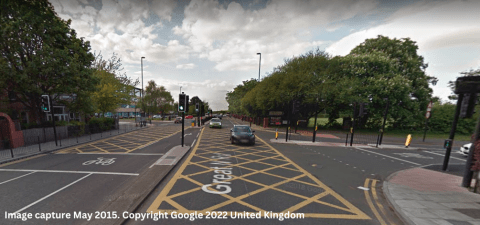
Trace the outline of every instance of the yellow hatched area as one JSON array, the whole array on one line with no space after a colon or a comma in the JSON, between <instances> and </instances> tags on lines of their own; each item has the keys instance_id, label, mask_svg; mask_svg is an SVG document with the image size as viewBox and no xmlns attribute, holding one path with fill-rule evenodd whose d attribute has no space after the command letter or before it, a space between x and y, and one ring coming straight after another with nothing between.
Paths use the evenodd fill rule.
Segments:
<instances>
[{"instance_id":1,"label":"yellow hatched area","mask_svg":"<svg viewBox=\"0 0 480 225\"><path fill-rule=\"evenodd\" d=\"M287 198L295 198L295 201L282 202L282 210L273 213L292 213L303 212L306 218L370 219L372 219L305 170L297 165L263 140L257 137L257 143L253 146L242 146L230 144L229 139L230 134L227 129L213 129L205 128L201 133L197 143L192 152L147 210L147 212L154 212L203 213L215 211L229 211L228 216L232 212L241 212L245 211L255 213L272 211L263 207L255 201L256 196L267 193L274 196L281 195ZM220 154L233 155L233 164L224 167L228 167L235 171L243 171L238 174L233 174L229 182L241 181L257 187L253 189L244 189L243 193L236 195L232 193L226 194L210 194L207 199L216 197L216 201L202 201L203 206L193 207L191 203L206 193L202 190L202 186L209 183L202 183L198 177L204 174L212 174L214 169L208 166L208 163L218 159L211 158L211 154ZM301 191L294 185L302 185L312 190L316 189L316 193ZM255 176L260 176L265 180L274 179L271 183L264 183ZM231 187L241 189L245 187L239 185ZM211 187L207 188L211 191L218 191ZM274 198L270 204L275 204ZM332 210L336 213L327 213ZM252 165L258 166L252 169ZM310 207L313 205L322 207ZM263 200L268 199L264 196ZM305 210L308 206L309 210ZM318 208L318 212L314 210Z\"/></svg>"},{"instance_id":2,"label":"yellow hatched area","mask_svg":"<svg viewBox=\"0 0 480 225\"><path fill-rule=\"evenodd\" d=\"M142 148L159 141L165 138L167 138L181 132L181 127L177 126L172 127L164 126L159 127L151 127L142 129L119 135L114 136L96 141L64 149L56 152L57 154L80 153L129 153Z\"/></svg>"}]
</instances>

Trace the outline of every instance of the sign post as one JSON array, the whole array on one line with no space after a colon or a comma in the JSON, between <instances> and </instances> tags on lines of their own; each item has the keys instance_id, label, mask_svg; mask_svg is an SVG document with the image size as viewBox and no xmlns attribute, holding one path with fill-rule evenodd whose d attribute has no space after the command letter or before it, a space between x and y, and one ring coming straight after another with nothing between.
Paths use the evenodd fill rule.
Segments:
<instances>
[{"instance_id":1,"label":"sign post","mask_svg":"<svg viewBox=\"0 0 480 225\"><path fill-rule=\"evenodd\" d=\"M428 127L427 128L428 121L431 115L432 103L432 101L430 101L427 107L427 110L425 116L426 117L425 128L423 139L423 143L425 140L425 139Z\"/></svg>"}]
</instances>

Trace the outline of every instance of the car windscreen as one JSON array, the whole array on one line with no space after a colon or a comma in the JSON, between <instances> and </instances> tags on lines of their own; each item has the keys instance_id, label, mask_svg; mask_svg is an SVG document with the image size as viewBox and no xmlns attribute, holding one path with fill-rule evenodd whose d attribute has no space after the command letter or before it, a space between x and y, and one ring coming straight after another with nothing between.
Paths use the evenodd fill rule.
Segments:
<instances>
[{"instance_id":1,"label":"car windscreen","mask_svg":"<svg viewBox=\"0 0 480 225\"><path fill-rule=\"evenodd\" d=\"M234 132L250 132L250 128L248 127L235 127L234 130Z\"/></svg>"},{"instance_id":2,"label":"car windscreen","mask_svg":"<svg viewBox=\"0 0 480 225\"><path fill-rule=\"evenodd\" d=\"M218 119L212 119L211 122L220 122L220 120Z\"/></svg>"}]
</instances>

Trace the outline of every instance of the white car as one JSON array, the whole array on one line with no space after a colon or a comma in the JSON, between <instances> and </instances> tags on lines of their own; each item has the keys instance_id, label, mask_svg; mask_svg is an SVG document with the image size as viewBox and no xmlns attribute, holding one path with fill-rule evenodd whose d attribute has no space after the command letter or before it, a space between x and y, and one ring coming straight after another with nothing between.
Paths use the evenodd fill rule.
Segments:
<instances>
[{"instance_id":1,"label":"white car","mask_svg":"<svg viewBox=\"0 0 480 225\"><path fill-rule=\"evenodd\" d=\"M458 151L462 154L467 155L469 154L469 149L471 148L472 144L473 143L469 143L467 144L466 144L461 147L460 146L460 151Z\"/></svg>"},{"instance_id":2,"label":"white car","mask_svg":"<svg viewBox=\"0 0 480 225\"><path fill-rule=\"evenodd\" d=\"M162 118L161 115L153 115L153 118L156 118L161 119Z\"/></svg>"}]
</instances>

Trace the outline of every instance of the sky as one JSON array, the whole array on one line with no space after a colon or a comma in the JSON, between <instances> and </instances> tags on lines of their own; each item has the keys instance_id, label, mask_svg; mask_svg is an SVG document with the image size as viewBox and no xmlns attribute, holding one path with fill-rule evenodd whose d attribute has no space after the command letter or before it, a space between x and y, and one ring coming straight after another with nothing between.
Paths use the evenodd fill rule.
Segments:
<instances>
[{"instance_id":1,"label":"sky","mask_svg":"<svg viewBox=\"0 0 480 225\"><path fill-rule=\"evenodd\" d=\"M266 76L288 59L318 48L334 56L347 54L356 46L368 39L382 35L391 38L410 38L418 44L418 52L429 65L425 72L440 79L433 89L433 96L437 96L446 101L451 92L447 85L448 81L455 80L461 72L480 68L480 0L337 0L248 0L244 1L202 0L114 0L49 0L60 18L73 20L71 26L79 36L90 42L92 50L108 59L114 52L122 59L125 73L135 79L142 77L141 57L143 57L143 81L145 86L151 80L165 87L177 102L180 89L191 97L196 96L207 102L213 110L226 110L228 105L225 99L226 93L246 80L258 78Z\"/></svg>"}]
</instances>

